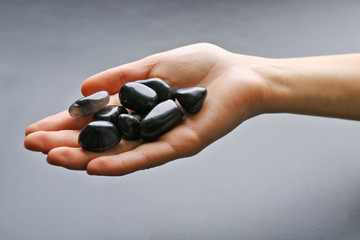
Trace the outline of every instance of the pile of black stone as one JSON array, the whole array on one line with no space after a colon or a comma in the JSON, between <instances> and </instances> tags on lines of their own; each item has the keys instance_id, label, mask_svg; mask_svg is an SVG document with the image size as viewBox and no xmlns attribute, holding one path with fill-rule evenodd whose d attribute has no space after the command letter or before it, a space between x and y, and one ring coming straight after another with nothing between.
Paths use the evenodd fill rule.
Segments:
<instances>
[{"instance_id":1,"label":"pile of black stone","mask_svg":"<svg viewBox=\"0 0 360 240\"><path fill-rule=\"evenodd\" d=\"M93 115L93 120L83 128L79 136L79 144L83 149L94 152L102 152L107 150L118 144L121 139L130 140L136 140L153 141L176 126L184 117L183 109L190 114L194 114L200 110L203 104L207 94L206 88L198 86L178 89L176 92L165 82L158 78L150 78L152 79L141 80L125 83L121 88L119 92L119 98L122 106L114 105L107 105L111 96L105 91L100 91L89 96L81 98L72 104L69 109L69 114L75 118L84 118ZM176 103L175 99L181 105L180 109Z\"/></svg>"}]
</instances>

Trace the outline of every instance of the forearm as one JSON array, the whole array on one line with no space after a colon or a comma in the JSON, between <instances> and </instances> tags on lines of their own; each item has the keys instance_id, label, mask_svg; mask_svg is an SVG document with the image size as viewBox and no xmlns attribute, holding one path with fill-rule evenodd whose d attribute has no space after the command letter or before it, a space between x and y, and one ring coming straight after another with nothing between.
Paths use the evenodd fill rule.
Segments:
<instances>
[{"instance_id":1,"label":"forearm","mask_svg":"<svg viewBox=\"0 0 360 240\"><path fill-rule=\"evenodd\" d=\"M331 117L360 120L360 54L342 55L301 58L269 60L265 58L262 62L262 67L258 67L261 65L254 65L256 69L263 77L266 84L264 103L264 111L273 113L278 112L293 113Z\"/></svg>"}]
</instances>

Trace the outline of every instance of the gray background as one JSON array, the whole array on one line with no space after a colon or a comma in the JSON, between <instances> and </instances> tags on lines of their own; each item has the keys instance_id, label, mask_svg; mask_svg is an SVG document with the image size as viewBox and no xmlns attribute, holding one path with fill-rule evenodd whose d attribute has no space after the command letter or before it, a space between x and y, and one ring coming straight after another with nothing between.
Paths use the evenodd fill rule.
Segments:
<instances>
[{"instance_id":1,"label":"gray background","mask_svg":"<svg viewBox=\"0 0 360 240\"><path fill-rule=\"evenodd\" d=\"M262 115L248 121L195 156L175 161L158 168L121 177L94 177L80 171L72 171L48 165L43 154L26 151L22 145L26 125L65 109L80 96L79 86L84 79L102 70L138 59L154 53L197 42L211 42L234 52L275 58L360 52L360 1L249 1L164 1L153 1L0 1L0 91L1 103L0 222L0 239L192 239L328 239L360 240L360 122L285 114Z\"/></svg>"}]
</instances>

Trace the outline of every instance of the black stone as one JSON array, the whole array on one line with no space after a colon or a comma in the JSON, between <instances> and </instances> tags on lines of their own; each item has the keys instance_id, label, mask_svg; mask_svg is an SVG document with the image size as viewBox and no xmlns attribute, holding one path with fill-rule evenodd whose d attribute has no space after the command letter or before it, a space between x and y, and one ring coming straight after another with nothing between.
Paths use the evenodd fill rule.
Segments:
<instances>
[{"instance_id":1,"label":"black stone","mask_svg":"<svg viewBox=\"0 0 360 240\"><path fill-rule=\"evenodd\" d=\"M157 93L158 97L158 101L161 102L170 99L175 99L175 93L174 91L166 82L159 78L149 78L151 79L139 80L135 82L143 84L151 88Z\"/></svg>"},{"instance_id":2,"label":"black stone","mask_svg":"<svg viewBox=\"0 0 360 240\"><path fill-rule=\"evenodd\" d=\"M184 115L183 113L173 100L167 100L160 103L151 110L145 118L141 121L140 126L140 133L143 140L147 141L151 141L155 140L163 134L171 129L180 122Z\"/></svg>"},{"instance_id":3,"label":"black stone","mask_svg":"<svg viewBox=\"0 0 360 240\"><path fill-rule=\"evenodd\" d=\"M107 150L118 144L121 138L119 132L117 128L113 123L106 121L94 121L91 122L83 128L79 136L78 142L81 147L86 150L94 152L102 152Z\"/></svg>"},{"instance_id":4,"label":"black stone","mask_svg":"<svg viewBox=\"0 0 360 240\"><path fill-rule=\"evenodd\" d=\"M135 140L139 139L140 135L140 122L135 116L128 114L120 114L118 118L118 120L117 125L120 132L122 138L128 140Z\"/></svg>"},{"instance_id":5,"label":"black stone","mask_svg":"<svg viewBox=\"0 0 360 240\"><path fill-rule=\"evenodd\" d=\"M158 97L155 91L149 87L145 85L139 83L133 82L128 82L122 86L119 92L119 98L122 105L127 108L139 113L146 113L150 111L158 102Z\"/></svg>"},{"instance_id":6,"label":"black stone","mask_svg":"<svg viewBox=\"0 0 360 240\"><path fill-rule=\"evenodd\" d=\"M94 114L93 121L98 121L100 120L112 122L113 124L117 124L117 120L119 115L123 113L128 113L128 111L123 106L113 105L109 105Z\"/></svg>"},{"instance_id":7,"label":"black stone","mask_svg":"<svg viewBox=\"0 0 360 240\"><path fill-rule=\"evenodd\" d=\"M187 112L192 114L198 112L201 108L207 95L207 91L206 88L197 86L196 87L192 87L179 89L175 92L175 96L178 101L180 104Z\"/></svg>"},{"instance_id":8,"label":"black stone","mask_svg":"<svg viewBox=\"0 0 360 240\"><path fill-rule=\"evenodd\" d=\"M87 117L95 113L101 109L106 106L109 101L110 97L109 93L106 91L100 91L86 97L81 98L76 101L69 107L68 111L71 116L77 118L82 118Z\"/></svg>"}]
</instances>

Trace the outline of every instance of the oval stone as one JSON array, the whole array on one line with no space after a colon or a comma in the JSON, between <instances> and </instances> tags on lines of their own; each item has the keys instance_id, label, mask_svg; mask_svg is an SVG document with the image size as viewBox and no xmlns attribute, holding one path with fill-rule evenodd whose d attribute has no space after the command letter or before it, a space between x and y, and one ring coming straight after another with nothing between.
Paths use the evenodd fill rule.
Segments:
<instances>
[{"instance_id":1,"label":"oval stone","mask_svg":"<svg viewBox=\"0 0 360 240\"><path fill-rule=\"evenodd\" d=\"M151 110L145 118L141 121L140 126L140 133L143 140L147 141L151 141L155 140L163 134L171 129L180 122L184 115L183 113L173 100L170 99L160 103Z\"/></svg>"},{"instance_id":2,"label":"oval stone","mask_svg":"<svg viewBox=\"0 0 360 240\"><path fill-rule=\"evenodd\" d=\"M109 93L106 91L100 91L86 97L81 98L76 101L69 107L68 111L70 115L71 116L75 118L82 118L87 117L95 113L101 109L106 106L109 101L110 97Z\"/></svg>"},{"instance_id":3,"label":"oval stone","mask_svg":"<svg viewBox=\"0 0 360 240\"><path fill-rule=\"evenodd\" d=\"M122 86L119 92L119 98L122 105L127 108L139 113L145 113L151 110L158 102L158 97L155 91L149 87L145 85L139 83L133 82L128 82Z\"/></svg>"},{"instance_id":4,"label":"oval stone","mask_svg":"<svg viewBox=\"0 0 360 240\"><path fill-rule=\"evenodd\" d=\"M197 86L196 87L192 87L179 89L175 92L175 96L178 101L183 108L189 113L193 114L199 111L201 108L204 102L207 95L207 89L203 87Z\"/></svg>"},{"instance_id":5,"label":"oval stone","mask_svg":"<svg viewBox=\"0 0 360 240\"><path fill-rule=\"evenodd\" d=\"M139 80L135 82L143 84L151 88L157 93L158 97L158 101L161 102L170 99L175 99L175 93L174 91L166 82L159 78L149 78L151 79Z\"/></svg>"},{"instance_id":6,"label":"oval stone","mask_svg":"<svg viewBox=\"0 0 360 240\"><path fill-rule=\"evenodd\" d=\"M122 138L128 140L135 140L139 139L140 135L140 121L134 115L126 114L120 114L118 118L118 120L117 125L120 132Z\"/></svg>"},{"instance_id":7,"label":"oval stone","mask_svg":"<svg viewBox=\"0 0 360 240\"><path fill-rule=\"evenodd\" d=\"M128 113L128 112L125 107L116 105L110 105L108 106L107 106L102 109L94 114L93 121L100 121L100 120L112 122L113 124L117 124L117 120L119 115L123 113Z\"/></svg>"},{"instance_id":8,"label":"oval stone","mask_svg":"<svg viewBox=\"0 0 360 240\"><path fill-rule=\"evenodd\" d=\"M106 121L94 121L91 122L83 128L79 136L78 142L81 147L86 150L94 152L102 152L107 150L118 144L121 138L119 132L117 128L113 123Z\"/></svg>"}]
</instances>

